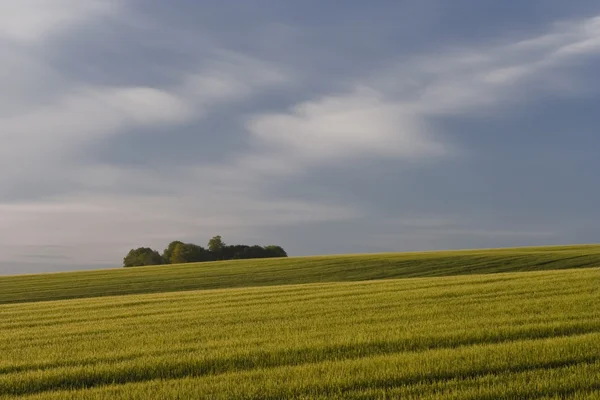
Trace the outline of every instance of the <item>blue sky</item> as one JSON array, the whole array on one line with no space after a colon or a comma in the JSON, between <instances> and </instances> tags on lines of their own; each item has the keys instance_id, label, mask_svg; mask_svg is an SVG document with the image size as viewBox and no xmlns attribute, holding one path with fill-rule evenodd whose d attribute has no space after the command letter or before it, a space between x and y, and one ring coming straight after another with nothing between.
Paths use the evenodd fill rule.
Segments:
<instances>
[{"instance_id":1,"label":"blue sky","mask_svg":"<svg viewBox=\"0 0 600 400\"><path fill-rule=\"evenodd\" d=\"M209 1L187 0L25 0L0 3L0 88L0 274L24 273L119 266L128 249L145 245L161 250L173 239L203 244L218 233L229 243L280 244L293 255L487 247L600 242L600 189L593 178L600 169L600 78L600 6L597 1L533 0L529 1L437 0L393 1Z\"/></svg>"}]
</instances>

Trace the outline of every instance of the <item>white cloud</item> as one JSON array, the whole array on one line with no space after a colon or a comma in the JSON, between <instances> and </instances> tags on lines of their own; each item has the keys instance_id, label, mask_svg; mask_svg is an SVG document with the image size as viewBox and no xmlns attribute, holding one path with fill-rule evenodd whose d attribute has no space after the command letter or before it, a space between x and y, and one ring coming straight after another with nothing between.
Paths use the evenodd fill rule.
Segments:
<instances>
[{"instance_id":1,"label":"white cloud","mask_svg":"<svg viewBox=\"0 0 600 400\"><path fill-rule=\"evenodd\" d=\"M551 33L510 44L464 52L451 53L433 57L424 57L390 72L384 74L384 80L394 96L398 96L412 109L426 117L438 115L457 114L466 114L483 108L510 102L520 102L531 97L539 89L547 89L549 81L560 78L564 67L572 66L585 61L588 57L600 54L600 16L580 21L557 25ZM401 78L399 86L391 76L408 75L416 82L408 96L403 90L404 84Z\"/></svg>"},{"instance_id":2,"label":"white cloud","mask_svg":"<svg viewBox=\"0 0 600 400\"><path fill-rule=\"evenodd\" d=\"M16 1L0 1L0 37L4 37L21 42L35 42L46 39L52 34L66 30L73 24L79 23L96 16L110 14L116 11L119 2L111 0L20 0Z\"/></svg>"},{"instance_id":3,"label":"white cloud","mask_svg":"<svg viewBox=\"0 0 600 400\"><path fill-rule=\"evenodd\" d=\"M389 157L408 161L448 155L453 149L440 134L431 129L430 118L443 115L466 115L481 109L521 101L532 93L524 87L535 88L536 81L547 87L548 77L557 78L560 67L574 63L588 56L600 53L600 16L580 21L557 25L552 32L515 43L476 50L463 51L433 56L421 56L366 77L347 93L333 94L296 104L288 112L259 114L248 120L247 128L259 151L255 155L241 157L239 163L246 170L254 170L258 173L291 173L312 165L332 163L345 158L370 156Z\"/></svg>"},{"instance_id":4,"label":"white cloud","mask_svg":"<svg viewBox=\"0 0 600 400\"><path fill-rule=\"evenodd\" d=\"M148 87L87 87L74 90L58 99L53 103L10 117L0 118L0 127L3 138L13 143L19 140L27 141L30 146L41 140L45 146L52 142L110 134L137 125L150 125L180 121L190 117L192 110L187 103L176 95L165 91Z\"/></svg>"},{"instance_id":5,"label":"white cloud","mask_svg":"<svg viewBox=\"0 0 600 400\"><path fill-rule=\"evenodd\" d=\"M327 160L339 158L349 158L366 154L375 154L404 157L409 159L444 154L445 148L430 136L419 121L396 104L385 100L376 92L359 89L355 93L345 96L333 96L298 104L287 114L267 114L258 116L248 123L248 127L255 139L273 147L275 152L292 150L298 155L310 160Z\"/></svg>"},{"instance_id":6,"label":"white cloud","mask_svg":"<svg viewBox=\"0 0 600 400\"><path fill-rule=\"evenodd\" d=\"M19 1L0 1L0 56L2 60L2 68L0 68L0 85L3 95L0 101L0 119L21 112L26 112L55 101L56 95L70 92L72 79L57 70L52 60L53 50L60 32L68 32L78 23L90 22L116 13L118 9L116 2L97 0L21 0Z\"/></svg>"},{"instance_id":7,"label":"white cloud","mask_svg":"<svg viewBox=\"0 0 600 400\"><path fill-rule=\"evenodd\" d=\"M8 107L0 111L0 139L4 144L0 149L0 168L5 173L0 173L0 183L6 188L28 179L40 180L40 177L51 175L58 176L64 181L69 181L75 174L67 168L69 160L78 154L79 150L96 140L125 133L136 128L179 125L202 119L207 111L222 104L239 101L269 86L286 82L287 76L277 68L250 58L223 52L213 63L181 78L178 84L165 88L137 86L126 87L84 86L66 83L67 91L50 98L40 104L36 99L28 107L21 107L12 110ZM15 170L13 166L21 164L22 168ZM38 78L33 74L32 79Z\"/></svg>"},{"instance_id":8,"label":"white cloud","mask_svg":"<svg viewBox=\"0 0 600 400\"><path fill-rule=\"evenodd\" d=\"M123 131L135 126L154 126L158 124L176 124L203 117L206 108L220 103L240 100L264 86L285 81L281 72L265 64L260 64L251 59L239 57L236 61L241 63L235 65L222 62L218 64L221 69L212 66L182 78L179 85L163 89L148 87L133 87L76 86L45 104L11 115L0 117L0 136L13 143L24 137L28 137L26 143L31 144L34 138L46 142L67 139L88 138L97 135L107 135ZM266 74L263 68L270 72Z\"/></svg>"},{"instance_id":9,"label":"white cloud","mask_svg":"<svg viewBox=\"0 0 600 400\"><path fill-rule=\"evenodd\" d=\"M75 172L70 167L73 158L79 156L80 149L98 139L123 132L134 127L153 126L163 124L176 124L192 117L194 111L186 101L171 93L153 88L137 87L106 88L91 87L74 90L58 99L54 103L34 108L21 114L0 118L0 139L4 145L0 148L0 184L8 191L20 185L38 185L48 180L70 184Z\"/></svg>"}]
</instances>

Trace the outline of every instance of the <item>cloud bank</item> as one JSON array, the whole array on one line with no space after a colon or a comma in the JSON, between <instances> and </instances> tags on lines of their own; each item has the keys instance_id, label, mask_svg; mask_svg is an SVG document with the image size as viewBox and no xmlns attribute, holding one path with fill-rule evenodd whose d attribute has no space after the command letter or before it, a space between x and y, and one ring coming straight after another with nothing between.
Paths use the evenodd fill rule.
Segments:
<instances>
[{"instance_id":1,"label":"cloud bank","mask_svg":"<svg viewBox=\"0 0 600 400\"><path fill-rule=\"evenodd\" d=\"M548 241L548 231L518 230L480 225L475 221L449 226L427 221L446 221L447 215L431 216L425 211L397 210L407 218L396 220L395 232L383 227L386 221L373 205L339 201L341 197L310 195L311 185L306 186L307 196L298 196L284 190L287 183L299 179L307 180L335 167L354 174L353 163L391 163L401 171L418 171L422 168L444 168L472 155L438 122L445 118L465 119L508 112L548 96L556 98L590 95L599 89L573 71L596 64L600 50L600 16L548 23L544 33L486 44L476 43L452 44L430 53L389 54L374 68L356 71L349 76L306 74L280 57L224 47L203 38L195 45L183 40L168 50L184 56L184 67L175 57L165 73L169 79L146 84L103 73L103 64L86 71L98 79L66 73L55 61L58 54L76 63L83 60L69 50L67 38L104 29L115 31L109 48L119 49L118 35L134 35L141 13L132 3L107 1L32 0L0 5L0 49L5 65L0 75L4 95L0 103L0 256L1 273L117 264L126 250L141 244L159 247L174 239L195 239L219 233L241 241L264 241L280 229L288 233L299 227L294 243L303 243L302 225L352 223L379 250L383 239L417 234L415 225L406 221L417 221L419 235L450 236L524 237ZM164 165L117 163L101 159L97 150L121 140L128 145L118 149L125 154L164 154ZM183 151L197 145L215 157L180 159L172 149ZM161 26L159 32L181 38L181 30L175 26ZM302 90L322 80L324 91ZM312 252L301 244L291 248L299 254ZM152 50L153 57L162 57L161 46ZM202 36L204 32L185 32L186 37ZM169 153L155 143L169 143ZM403 250L387 244L383 250ZM143 75L145 65L136 65ZM371 220L369 228L362 221Z\"/></svg>"}]
</instances>

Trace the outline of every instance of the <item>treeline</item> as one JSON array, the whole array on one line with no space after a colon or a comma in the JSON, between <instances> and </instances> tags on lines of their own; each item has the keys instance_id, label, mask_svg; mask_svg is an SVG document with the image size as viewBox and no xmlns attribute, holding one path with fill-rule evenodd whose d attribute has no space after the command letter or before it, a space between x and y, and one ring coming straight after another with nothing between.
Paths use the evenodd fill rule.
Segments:
<instances>
[{"instance_id":1,"label":"treeline","mask_svg":"<svg viewBox=\"0 0 600 400\"><path fill-rule=\"evenodd\" d=\"M128 254L124 257L123 263L124 267L129 267L153 265L174 264L223 260L244 259L268 258L279 257L287 257L287 254L283 248L275 245L264 246L252 245L254 246L242 245L226 245L220 236L215 236L208 243L207 248L191 243L184 243L180 241L174 241L169 244L162 254L157 251L147 247L142 247L130 250Z\"/></svg>"}]
</instances>

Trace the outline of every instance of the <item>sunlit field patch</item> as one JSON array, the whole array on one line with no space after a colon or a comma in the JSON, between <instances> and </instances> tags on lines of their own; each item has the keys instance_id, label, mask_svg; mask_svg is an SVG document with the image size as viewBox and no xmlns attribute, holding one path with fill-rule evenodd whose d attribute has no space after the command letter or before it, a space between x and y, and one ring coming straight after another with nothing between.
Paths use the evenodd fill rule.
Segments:
<instances>
[{"instance_id":1,"label":"sunlit field patch","mask_svg":"<svg viewBox=\"0 0 600 400\"><path fill-rule=\"evenodd\" d=\"M258 399L369 398L493 399L500 398L597 398L600 387L600 268L533 272L501 273L424 278L303 284L126 295L0 305L0 398L57 399L131 399L254 398Z\"/></svg>"}]
</instances>

